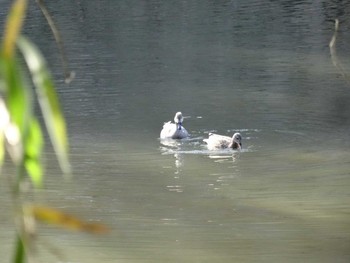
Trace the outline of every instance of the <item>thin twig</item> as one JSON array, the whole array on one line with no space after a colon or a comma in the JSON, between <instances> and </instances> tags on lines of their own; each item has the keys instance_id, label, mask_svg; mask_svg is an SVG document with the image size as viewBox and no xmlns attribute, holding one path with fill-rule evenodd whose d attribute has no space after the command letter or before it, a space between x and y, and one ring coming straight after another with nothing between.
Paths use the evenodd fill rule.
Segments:
<instances>
[{"instance_id":1,"label":"thin twig","mask_svg":"<svg viewBox=\"0 0 350 263\"><path fill-rule=\"evenodd\" d=\"M336 67L344 78L346 82L350 85L350 78L339 59L338 58L336 52L336 42L339 26L339 20L337 19L335 19L335 30L331 40L329 44L330 52L333 65Z\"/></svg>"},{"instance_id":2,"label":"thin twig","mask_svg":"<svg viewBox=\"0 0 350 263\"><path fill-rule=\"evenodd\" d=\"M61 60L64 72L65 77L65 81L66 83L70 83L74 78L75 74L73 71L69 71L68 66L68 62L64 48L64 47L61 35L54 22L45 5L43 0L36 0L36 1L45 17L50 27L55 39L58 46L59 51L61 55Z\"/></svg>"}]
</instances>

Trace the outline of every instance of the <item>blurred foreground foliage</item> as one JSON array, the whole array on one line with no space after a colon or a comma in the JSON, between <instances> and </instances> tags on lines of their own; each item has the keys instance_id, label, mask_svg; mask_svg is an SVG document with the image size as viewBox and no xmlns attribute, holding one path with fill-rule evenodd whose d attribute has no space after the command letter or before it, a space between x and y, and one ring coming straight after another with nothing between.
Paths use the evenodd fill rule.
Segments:
<instances>
[{"instance_id":1,"label":"blurred foreground foliage","mask_svg":"<svg viewBox=\"0 0 350 263\"><path fill-rule=\"evenodd\" d=\"M68 157L68 145L66 125L51 75L44 58L39 49L27 38L21 35L21 29L24 21L27 8L28 0L15 0L9 12L4 31L0 53L0 170L4 162L4 158L8 157L14 167L15 174L7 175L13 204L15 209L16 244L13 262L19 263L27 261L34 262L35 255L34 251L35 237L37 236L36 223L41 222L52 224L65 228L92 233L104 233L109 230L103 225L85 222L75 217L53 208L32 204L24 203L25 197L28 192L23 190L23 184L28 183L28 178L32 185L32 190L43 187L44 172L41 158L44 141L42 128L34 112L34 103L38 101L43 119L63 174L67 175L71 173ZM44 14L48 16L47 11L43 5L42 1L37 1ZM52 20L48 21L52 27Z\"/></svg>"}]
</instances>

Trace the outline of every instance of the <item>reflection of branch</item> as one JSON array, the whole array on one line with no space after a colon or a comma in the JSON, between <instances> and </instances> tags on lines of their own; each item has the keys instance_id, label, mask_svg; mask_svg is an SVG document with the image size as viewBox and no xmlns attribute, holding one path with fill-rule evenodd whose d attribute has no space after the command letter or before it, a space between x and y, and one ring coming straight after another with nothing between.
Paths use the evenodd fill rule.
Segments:
<instances>
[{"instance_id":1,"label":"reflection of branch","mask_svg":"<svg viewBox=\"0 0 350 263\"><path fill-rule=\"evenodd\" d=\"M70 83L73 79L75 74L74 73L69 71L68 66L66 55L63 45L63 42L60 34L56 26L45 5L43 0L36 0L36 1L45 17L53 33L55 39L58 46L59 51L61 55L61 59L65 77L65 81L66 83Z\"/></svg>"},{"instance_id":2,"label":"reflection of branch","mask_svg":"<svg viewBox=\"0 0 350 263\"><path fill-rule=\"evenodd\" d=\"M349 76L344 69L336 54L336 40L339 27L339 20L337 19L335 19L335 30L331 40L329 44L330 52L333 65L337 68L348 84L350 84L350 78Z\"/></svg>"}]
</instances>

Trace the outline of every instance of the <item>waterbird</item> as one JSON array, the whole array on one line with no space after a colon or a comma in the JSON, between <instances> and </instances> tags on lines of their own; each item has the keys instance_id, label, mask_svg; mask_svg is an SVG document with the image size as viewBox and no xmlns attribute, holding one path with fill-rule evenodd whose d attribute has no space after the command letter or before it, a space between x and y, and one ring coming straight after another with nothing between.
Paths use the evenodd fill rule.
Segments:
<instances>
[{"instance_id":1,"label":"waterbird","mask_svg":"<svg viewBox=\"0 0 350 263\"><path fill-rule=\"evenodd\" d=\"M242 137L240 133L234 133L232 137L220 135L212 133L209 133L209 138L202 140L207 143L207 146L209 150L216 150L229 148L234 149L242 149Z\"/></svg>"},{"instance_id":2,"label":"waterbird","mask_svg":"<svg viewBox=\"0 0 350 263\"><path fill-rule=\"evenodd\" d=\"M181 112L177 112L175 115L174 120L175 123L171 123L171 121L165 122L161 131L160 136L161 139L182 139L188 137L189 135L187 131L182 125L183 119L184 119Z\"/></svg>"}]
</instances>

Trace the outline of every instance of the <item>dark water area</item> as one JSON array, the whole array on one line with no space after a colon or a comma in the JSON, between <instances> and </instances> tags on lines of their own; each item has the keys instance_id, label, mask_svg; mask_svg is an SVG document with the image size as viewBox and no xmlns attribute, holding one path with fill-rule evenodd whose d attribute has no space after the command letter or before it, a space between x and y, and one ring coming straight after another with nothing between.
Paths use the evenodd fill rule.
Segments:
<instances>
[{"instance_id":1,"label":"dark water area","mask_svg":"<svg viewBox=\"0 0 350 263\"><path fill-rule=\"evenodd\" d=\"M47 189L44 194L47 204L75 213L81 217L104 222L114 230L110 235L97 237L64 232L45 226L42 230L44 237L61 250L69 262L349 262L350 258L350 151L350 87L348 81L332 63L329 46L334 30L334 19L338 17L340 24L336 46L338 58L346 72L350 72L350 3L343 1L162 1L53 1L47 5L62 34L70 67L77 75L70 85L64 84L60 56L48 25L37 6L30 4L24 31L43 51L57 81L57 88L68 124L74 177L70 183L62 179L52 152L47 151ZM202 139L214 132L230 136L239 130L243 137L243 151L208 151ZM188 140L163 143L158 139L163 122L171 120L178 110L185 115L184 125L191 135ZM3 24L9 3L2 1L0 5L0 24ZM44 262L57 262L56 257L43 251L38 257ZM12 238L12 231L3 231L0 240ZM0 219L10 226L9 220L2 215ZM0 251L7 251L8 243Z\"/></svg>"}]
</instances>

